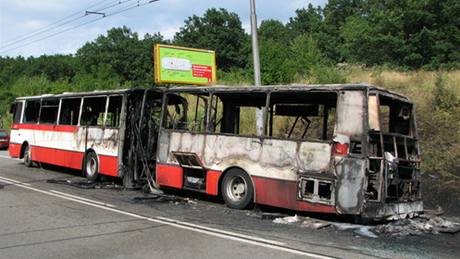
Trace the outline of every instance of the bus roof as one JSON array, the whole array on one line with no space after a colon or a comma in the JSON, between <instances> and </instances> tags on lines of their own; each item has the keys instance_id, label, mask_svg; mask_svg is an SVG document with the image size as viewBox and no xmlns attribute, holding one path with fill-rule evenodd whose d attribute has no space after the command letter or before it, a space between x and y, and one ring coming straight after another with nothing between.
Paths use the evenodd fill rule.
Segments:
<instances>
[{"instance_id":1,"label":"bus roof","mask_svg":"<svg viewBox=\"0 0 460 259\"><path fill-rule=\"evenodd\" d=\"M261 92L259 93L268 92L287 92L285 91L294 92L323 91L333 91L356 90L368 90L372 93L376 93L407 102L409 102L408 98L400 94L383 88L368 84L362 83L357 84L302 84L280 85L270 85L257 87L249 86L232 86L226 85L204 86L184 86L162 87L162 90L174 93L180 93L184 92L189 93L201 93L205 94L210 92L215 93L238 93L245 92L254 93Z\"/></svg>"},{"instance_id":2,"label":"bus roof","mask_svg":"<svg viewBox=\"0 0 460 259\"><path fill-rule=\"evenodd\" d=\"M70 97L77 96L90 96L99 95L118 94L123 93L131 91L133 91L136 89L118 89L116 90L97 90L89 92L66 92L59 94L46 94L34 96L25 96L16 98L17 100L28 99L50 98Z\"/></svg>"},{"instance_id":3,"label":"bus roof","mask_svg":"<svg viewBox=\"0 0 460 259\"><path fill-rule=\"evenodd\" d=\"M32 96L18 97L16 100L46 98L55 98L85 96L120 94L138 91L142 91L147 89L154 90L161 92L182 93L195 93L199 94L214 93L239 93L243 92L250 93L283 92L287 91L296 92L321 91L363 90L368 90L371 92L382 94L402 101L409 102L408 98L395 92L384 89L373 85L362 83L356 84L301 84L279 85L271 85L256 87L247 85L243 86L218 85L212 86L163 86L147 88L140 88L96 91L86 92L65 92L61 94L47 94L36 96Z\"/></svg>"}]
</instances>

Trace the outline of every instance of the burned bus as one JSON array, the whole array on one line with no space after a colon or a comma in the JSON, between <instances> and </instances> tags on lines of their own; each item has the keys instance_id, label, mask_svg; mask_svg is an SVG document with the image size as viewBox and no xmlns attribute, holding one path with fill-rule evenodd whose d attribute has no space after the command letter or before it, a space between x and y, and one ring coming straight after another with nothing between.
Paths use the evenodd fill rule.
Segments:
<instances>
[{"instance_id":1,"label":"burned bus","mask_svg":"<svg viewBox=\"0 0 460 259\"><path fill-rule=\"evenodd\" d=\"M303 85L248 87L244 86L182 87L166 87L35 96L18 98L12 106L13 122L11 133L10 156L24 159L26 166L36 162L53 164L82 170L88 179L96 179L99 174L123 178L124 186L131 187L148 183L152 187L184 189L222 197L229 208L244 209L255 203L300 211L353 215L368 218L381 218L411 216L423 210L420 188L420 161L414 105L404 96L369 85L342 84L338 85ZM259 109L263 110L262 134L256 134L255 112Z\"/></svg>"},{"instance_id":2,"label":"burned bus","mask_svg":"<svg viewBox=\"0 0 460 259\"><path fill-rule=\"evenodd\" d=\"M177 87L164 89L163 104L156 156L156 180L160 186L191 190L212 195L221 195L228 206L237 209L246 208L254 203L301 211L354 215L366 218L382 218L411 216L423 210L420 188L420 160L414 106L407 98L396 93L368 85L341 84L337 85L312 85L249 87ZM255 109L263 109L263 131L261 135L256 134Z\"/></svg>"}]
</instances>

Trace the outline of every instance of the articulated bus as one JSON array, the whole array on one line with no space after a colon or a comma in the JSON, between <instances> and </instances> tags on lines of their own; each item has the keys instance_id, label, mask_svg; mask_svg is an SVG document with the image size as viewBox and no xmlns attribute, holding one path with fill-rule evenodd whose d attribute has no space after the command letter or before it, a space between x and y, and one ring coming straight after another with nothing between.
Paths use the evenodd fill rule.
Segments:
<instances>
[{"instance_id":1,"label":"articulated bus","mask_svg":"<svg viewBox=\"0 0 460 259\"><path fill-rule=\"evenodd\" d=\"M81 169L90 177L92 172L139 180L149 169L160 187L191 190L221 197L230 208L243 209L254 203L301 211L342 214L375 219L413 215L423 210L420 188L420 160L414 106L406 97L373 86L360 84L342 84L337 85L303 85L248 87L243 86L183 87L159 87L137 92L134 98L127 92L99 94L106 99L104 108L93 108L100 118L91 120L87 114L90 96L81 96L80 111L75 111L74 125L62 125L61 120L69 113L63 112L66 94L56 96L54 120L46 120L49 101L47 96L18 99L13 110L15 123L12 128L10 152L14 157L25 157L26 165L29 160L40 161ZM44 154L69 149L78 155L48 158ZM27 107L35 100L38 113L34 122L30 123ZM261 134L257 134L255 116L257 109L263 109ZM118 95L122 96L119 107L120 115L115 114L111 98ZM95 98L99 93L90 93ZM37 154L34 150L45 151ZM86 169L95 164L93 169ZM98 134L91 131L100 130Z\"/></svg>"}]
</instances>

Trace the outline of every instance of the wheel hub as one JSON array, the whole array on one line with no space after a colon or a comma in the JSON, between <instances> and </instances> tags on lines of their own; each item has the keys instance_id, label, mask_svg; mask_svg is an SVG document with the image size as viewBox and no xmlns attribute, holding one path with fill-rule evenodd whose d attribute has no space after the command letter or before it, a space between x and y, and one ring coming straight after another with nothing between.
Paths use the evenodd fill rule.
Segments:
<instances>
[{"instance_id":1,"label":"wheel hub","mask_svg":"<svg viewBox=\"0 0 460 259\"><path fill-rule=\"evenodd\" d=\"M246 182L243 178L239 176L236 176L230 180L230 184L228 186L227 192L232 200L237 201L239 201L245 197L246 193L247 185L246 187Z\"/></svg>"}]
</instances>

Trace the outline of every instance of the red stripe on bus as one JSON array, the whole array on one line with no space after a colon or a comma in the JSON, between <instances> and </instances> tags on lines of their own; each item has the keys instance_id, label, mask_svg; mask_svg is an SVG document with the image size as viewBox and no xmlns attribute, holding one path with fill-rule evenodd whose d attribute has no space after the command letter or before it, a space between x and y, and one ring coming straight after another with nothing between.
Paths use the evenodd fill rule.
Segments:
<instances>
[{"instance_id":1,"label":"red stripe on bus","mask_svg":"<svg viewBox=\"0 0 460 259\"><path fill-rule=\"evenodd\" d=\"M65 132L71 132L69 133L77 132L79 127L78 126L62 125L56 125L36 124L13 124L10 129L20 129L39 130L44 131Z\"/></svg>"},{"instance_id":2,"label":"red stripe on bus","mask_svg":"<svg viewBox=\"0 0 460 259\"><path fill-rule=\"evenodd\" d=\"M81 170L82 168L82 164L84 156L83 152L63 150L52 148L43 147L35 146L31 146L31 160L35 161L66 167Z\"/></svg>"},{"instance_id":3,"label":"red stripe on bus","mask_svg":"<svg viewBox=\"0 0 460 259\"><path fill-rule=\"evenodd\" d=\"M255 186L256 200L255 198L256 203L261 204L283 208L299 211L305 211L327 213L335 213L336 211L335 207L321 204L315 204L303 201L297 200L297 193L298 187L296 181L290 181L253 176L252 176Z\"/></svg>"},{"instance_id":4,"label":"red stripe on bus","mask_svg":"<svg viewBox=\"0 0 460 259\"><path fill-rule=\"evenodd\" d=\"M84 152L73 151L51 148L35 146L31 146L31 153L33 161L41 162L50 164L74 169L81 170L82 168L84 157ZM99 159L99 168L100 174L118 177L118 160L116 156L98 155Z\"/></svg>"},{"instance_id":5,"label":"red stripe on bus","mask_svg":"<svg viewBox=\"0 0 460 259\"><path fill-rule=\"evenodd\" d=\"M14 158L19 158L20 156L21 148L21 144L11 143L9 145L8 152L9 150L9 155Z\"/></svg>"},{"instance_id":6,"label":"red stripe on bus","mask_svg":"<svg viewBox=\"0 0 460 259\"><path fill-rule=\"evenodd\" d=\"M222 172L213 170L209 170L207 171L206 180L206 193L210 195L218 195L219 181L220 175L221 177Z\"/></svg>"},{"instance_id":7,"label":"red stripe on bus","mask_svg":"<svg viewBox=\"0 0 460 259\"><path fill-rule=\"evenodd\" d=\"M157 164L156 167L156 179L158 184L162 186L174 187L175 188L181 189L183 186L183 170L180 166L176 166L163 164Z\"/></svg>"},{"instance_id":8,"label":"red stripe on bus","mask_svg":"<svg viewBox=\"0 0 460 259\"><path fill-rule=\"evenodd\" d=\"M118 161L117 157L113 156L111 156L99 155L100 169L100 173L105 175L117 177L119 176L118 171Z\"/></svg>"}]
</instances>

